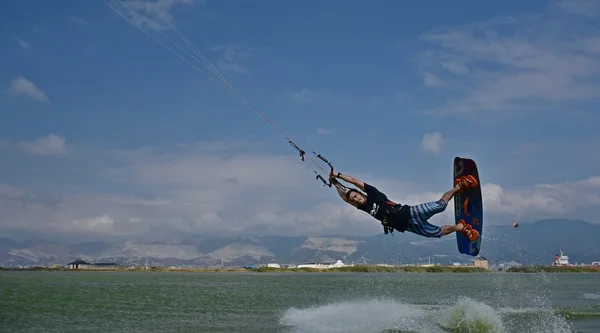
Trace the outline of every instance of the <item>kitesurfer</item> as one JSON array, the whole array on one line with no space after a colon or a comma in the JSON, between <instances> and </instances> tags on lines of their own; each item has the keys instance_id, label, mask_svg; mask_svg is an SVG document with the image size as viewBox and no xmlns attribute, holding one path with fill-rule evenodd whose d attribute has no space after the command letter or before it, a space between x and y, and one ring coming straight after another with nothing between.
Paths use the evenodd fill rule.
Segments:
<instances>
[{"instance_id":1,"label":"kitesurfer","mask_svg":"<svg viewBox=\"0 0 600 333\"><path fill-rule=\"evenodd\" d=\"M385 234L395 230L402 232L408 231L425 237L438 238L456 232L460 232L472 241L479 237L479 233L463 220L455 225L444 225L440 227L432 224L428 221L432 216L445 210L449 201L457 193L465 189L477 186L477 180L471 175L461 177L455 180L455 187L443 194L439 200L415 205L404 205L395 203L389 200L386 195L373 186L348 175L344 175L339 173L329 175L330 182L335 185L338 193L343 200L355 207L368 213L383 224ZM345 191L343 186L338 182L338 178L354 185L366 193L351 188Z\"/></svg>"}]
</instances>

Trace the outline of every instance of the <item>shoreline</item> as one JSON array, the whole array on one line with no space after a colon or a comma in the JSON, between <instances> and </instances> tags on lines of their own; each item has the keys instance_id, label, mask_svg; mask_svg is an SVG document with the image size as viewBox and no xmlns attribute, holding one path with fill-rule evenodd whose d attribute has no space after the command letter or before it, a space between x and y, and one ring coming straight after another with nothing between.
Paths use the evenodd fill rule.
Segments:
<instances>
[{"instance_id":1,"label":"shoreline","mask_svg":"<svg viewBox=\"0 0 600 333\"><path fill-rule=\"evenodd\" d=\"M38 271L83 272L187 272L191 273L212 272L236 272L259 273L296 273L300 272L315 273L600 273L600 268L581 266L572 266L568 267L562 266L555 267L551 266L530 266L514 268L510 268L504 271L486 269L482 267L464 266L391 266L360 265L356 266L337 267L328 269L306 268L277 268L263 267L254 269L236 268L167 268L163 267L145 268L80 268L76 269L68 268L48 268L44 267L24 268L0 268L0 271Z\"/></svg>"}]
</instances>

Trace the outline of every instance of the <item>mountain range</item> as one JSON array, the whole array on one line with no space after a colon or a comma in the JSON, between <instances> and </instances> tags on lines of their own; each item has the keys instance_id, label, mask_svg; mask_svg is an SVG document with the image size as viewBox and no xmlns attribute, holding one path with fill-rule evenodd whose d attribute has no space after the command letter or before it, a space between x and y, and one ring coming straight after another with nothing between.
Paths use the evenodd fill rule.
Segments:
<instances>
[{"instance_id":1,"label":"mountain range","mask_svg":"<svg viewBox=\"0 0 600 333\"><path fill-rule=\"evenodd\" d=\"M0 266L9 267L20 265L30 265L66 264L78 258L91 262L113 262L162 266L191 266L206 267L213 266L236 267L264 263L296 264L310 262L334 262L339 259L346 263L365 264L416 264L430 262L446 265L454 262L469 263L474 258L458 253L455 236L451 235L438 239L428 239L409 233L394 232L393 236L381 234L361 237L334 235L316 237L308 236L256 236L247 234L218 237L195 236L173 241L143 241L135 240L111 242L102 241L69 243L38 239L19 242L6 238L0 238ZM600 260L600 224L577 220L550 219L527 223L521 223L518 229L508 226L490 226L484 228L481 255L487 258L491 264L514 261L524 265L549 265L562 249L570 258L571 263L589 263Z\"/></svg>"}]
</instances>

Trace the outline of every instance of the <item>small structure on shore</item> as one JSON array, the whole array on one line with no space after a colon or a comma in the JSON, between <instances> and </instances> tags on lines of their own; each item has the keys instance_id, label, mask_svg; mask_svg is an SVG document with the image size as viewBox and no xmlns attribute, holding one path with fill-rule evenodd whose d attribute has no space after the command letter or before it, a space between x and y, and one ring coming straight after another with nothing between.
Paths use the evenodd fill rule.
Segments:
<instances>
[{"instance_id":1,"label":"small structure on shore","mask_svg":"<svg viewBox=\"0 0 600 333\"><path fill-rule=\"evenodd\" d=\"M489 263L488 259L482 256L478 256L478 257L474 259L474 266L476 267L480 267L485 269L489 269Z\"/></svg>"},{"instance_id":2,"label":"small structure on shore","mask_svg":"<svg viewBox=\"0 0 600 333\"><path fill-rule=\"evenodd\" d=\"M344 264L341 260L338 260L334 263L309 263L301 264L297 265L297 268L307 268L326 269L339 267L343 267L354 266L353 264L349 265Z\"/></svg>"},{"instance_id":3,"label":"small structure on shore","mask_svg":"<svg viewBox=\"0 0 600 333\"><path fill-rule=\"evenodd\" d=\"M70 269L117 269L118 267L117 263L109 262L107 262L89 263L81 259L78 259L66 265L66 267Z\"/></svg>"},{"instance_id":4,"label":"small structure on shore","mask_svg":"<svg viewBox=\"0 0 600 333\"><path fill-rule=\"evenodd\" d=\"M67 267L71 269L85 269L90 268L91 264L80 259L79 259L67 264Z\"/></svg>"}]
</instances>

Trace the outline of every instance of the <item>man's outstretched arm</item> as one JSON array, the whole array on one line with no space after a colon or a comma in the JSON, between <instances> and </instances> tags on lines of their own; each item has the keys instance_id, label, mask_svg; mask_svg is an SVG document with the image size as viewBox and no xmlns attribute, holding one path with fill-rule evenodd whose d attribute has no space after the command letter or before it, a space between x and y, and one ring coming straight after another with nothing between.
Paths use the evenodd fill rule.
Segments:
<instances>
[{"instance_id":1,"label":"man's outstretched arm","mask_svg":"<svg viewBox=\"0 0 600 333\"><path fill-rule=\"evenodd\" d=\"M350 204L353 204L349 201L348 201L345 195L345 192L340 183L335 179L331 179L331 182L335 187L339 196L346 202Z\"/></svg>"},{"instance_id":2,"label":"man's outstretched arm","mask_svg":"<svg viewBox=\"0 0 600 333\"><path fill-rule=\"evenodd\" d=\"M364 182L361 181L351 176L340 174L342 173L338 173L335 177L343 180L356 186L363 191L366 191Z\"/></svg>"}]
</instances>

